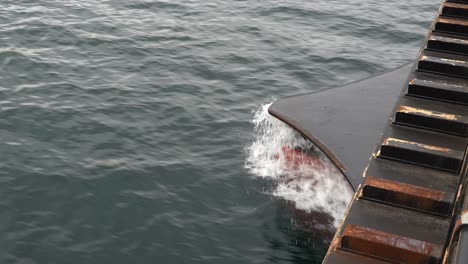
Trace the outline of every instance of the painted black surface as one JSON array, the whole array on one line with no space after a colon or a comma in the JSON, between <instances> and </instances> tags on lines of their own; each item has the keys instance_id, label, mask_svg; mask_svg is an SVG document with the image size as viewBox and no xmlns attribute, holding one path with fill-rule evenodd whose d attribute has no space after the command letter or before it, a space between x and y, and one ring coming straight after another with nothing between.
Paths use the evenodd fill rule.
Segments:
<instances>
[{"instance_id":1,"label":"painted black surface","mask_svg":"<svg viewBox=\"0 0 468 264\"><path fill-rule=\"evenodd\" d=\"M441 20L436 23L435 30L438 32L444 32L454 34L463 35L467 35L468 33L468 24L462 22L464 21L460 19L453 19L447 20L449 19L443 19L445 20Z\"/></svg>"},{"instance_id":2,"label":"painted black surface","mask_svg":"<svg viewBox=\"0 0 468 264\"><path fill-rule=\"evenodd\" d=\"M467 55L468 53L468 40L464 37L449 37L439 33L440 34L434 34L428 39L427 49L431 50L435 50L458 54Z\"/></svg>"},{"instance_id":3,"label":"painted black surface","mask_svg":"<svg viewBox=\"0 0 468 264\"><path fill-rule=\"evenodd\" d=\"M282 98L277 101L270 107L269 113L292 126L312 141L334 161L343 171L355 189L362 182L362 173L369 159L369 155L376 146L376 142L380 137L380 133L388 119L402 86L406 81L412 65L405 65L393 71L368 79L340 87L324 90L314 93Z\"/></svg>"},{"instance_id":4,"label":"painted black surface","mask_svg":"<svg viewBox=\"0 0 468 264\"><path fill-rule=\"evenodd\" d=\"M403 163L396 161L381 159L372 159L366 172L369 175L377 176L383 179L419 186L425 188L435 189L447 193L456 193L458 181L458 176L448 172L438 170L434 170L430 168L408 163Z\"/></svg>"},{"instance_id":5,"label":"painted black surface","mask_svg":"<svg viewBox=\"0 0 468 264\"><path fill-rule=\"evenodd\" d=\"M420 72L413 72L411 76L407 92L407 96L424 98L425 99L448 102L458 104L468 105L468 91L465 86L464 88L465 80L459 80L461 79L446 76L436 75Z\"/></svg>"},{"instance_id":6,"label":"painted black surface","mask_svg":"<svg viewBox=\"0 0 468 264\"><path fill-rule=\"evenodd\" d=\"M460 8L455 6L446 6L443 10L443 14L447 16L456 17L461 17L468 16L468 9L464 8Z\"/></svg>"},{"instance_id":7,"label":"painted black surface","mask_svg":"<svg viewBox=\"0 0 468 264\"><path fill-rule=\"evenodd\" d=\"M404 125L447 133L462 136L468 136L468 110L465 106L453 105L442 102L412 98L404 98L400 101L400 105L397 109L394 122Z\"/></svg>"}]
</instances>

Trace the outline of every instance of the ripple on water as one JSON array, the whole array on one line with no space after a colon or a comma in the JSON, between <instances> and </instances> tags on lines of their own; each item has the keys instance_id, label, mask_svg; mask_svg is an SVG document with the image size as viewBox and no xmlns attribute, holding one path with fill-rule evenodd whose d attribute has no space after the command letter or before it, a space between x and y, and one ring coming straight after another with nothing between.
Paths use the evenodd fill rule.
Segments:
<instances>
[{"instance_id":1,"label":"ripple on water","mask_svg":"<svg viewBox=\"0 0 468 264\"><path fill-rule=\"evenodd\" d=\"M0 14L0 132L2 155L0 170L0 263L147 263L158 261L162 263L299 263L310 261L318 263L345 205L346 195L338 202L309 188L313 182L291 176L287 182L278 173L276 178L248 177L269 170L265 168L244 169L246 154L242 149L262 134L252 133L252 109L266 101L286 95L302 93L367 77L407 62L415 56L439 2L417 0L412 2L363 0L310 2L299 0L282 1L262 0L231 1L151 0L123 1L73 0L18 1L5 0ZM270 133L277 136L296 135L285 128ZM264 162L275 169L275 158Z\"/></svg>"}]
</instances>

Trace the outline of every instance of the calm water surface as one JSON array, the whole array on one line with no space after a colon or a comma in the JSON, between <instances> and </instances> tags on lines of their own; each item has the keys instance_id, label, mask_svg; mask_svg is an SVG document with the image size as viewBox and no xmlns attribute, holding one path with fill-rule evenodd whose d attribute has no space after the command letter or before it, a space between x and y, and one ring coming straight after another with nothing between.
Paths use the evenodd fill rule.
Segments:
<instances>
[{"instance_id":1,"label":"calm water surface","mask_svg":"<svg viewBox=\"0 0 468 264\"><path fill-rule=\"evenodd\" d=\"M413 60L440 1L364 0L283 0L165 0L60 0L0 0L0 254L0 263L319 263L327 246L319 236L307 229L307 216L299 211L292 212L283 200L267 194L264 190L272 183L254 175L245 168L246 148L253 140L252 110L278 97L311 91L371 76Z\"/></svg>"}]
</instances>

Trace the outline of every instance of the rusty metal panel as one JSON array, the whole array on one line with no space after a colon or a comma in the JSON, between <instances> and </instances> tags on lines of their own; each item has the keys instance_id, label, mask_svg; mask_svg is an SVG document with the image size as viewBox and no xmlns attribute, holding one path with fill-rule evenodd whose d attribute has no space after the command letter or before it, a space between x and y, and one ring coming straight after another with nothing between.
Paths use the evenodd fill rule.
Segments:
<instances>
[{"instance_id":1,"label":"rusty metal panel","mask_svg":"<svg viewBox=\"0 0 468 264\"><path fill-rule=\"evenodd\" d=\"M352 251L357 253L398 263L436 263L441 260L443 248L442 246L410 238L355 225L347 225L340 240L341 242L339 246L342 249Z\"/></svg>"},{"instance_id":2,"label":"rusty metal panel","mask_svg":"<svg viewBox=\"0 0 468 264\"><path fill-rule=\"evenodd\" d=\"M386 264L390 263L390 262L383 260L381 260L370 257L364 255L356 254L351 252L340 250L334 250L327 255L325 261L326 263L343 264Z\"/></svg>"},{"instance_id":3,"label":"rusty metal panel","mask_svg":"<svg viewBox=\"0 0 468 264\"><path fill-rule=\"evenodd\" d=\"M388 204L379 203L358 197L353 203L342 225L344 228L348 225L356 225L380 231L410 238L438 245L444 245L446 241L451 222L449 218L445 218L422 212L393 206ZM344 230L340 229L334 238L340 237Z\"/></svg>"},{"instance_id":4,"label":"rusty metal panel","mask_svg":"<svg viewBox=\"0 0 468 264\"><path fill-rule=\"evenodd\" d=\"M352 246L342 244L342 237L347 235L346 228L350 226L359 226L363 228L362 232L367 232L384 234L388 234L392 237L399 237L404 238L408 241L418 241L422 242L426 245L433 245L435 250L431 253L430 259L441 260L443 257L443 250L446 236L450 226L450 221L436 216L432 216L424 213L400 208L384 204L377 203L363 199L357 199L353 203L345 220L341 228L337 233L324 261L324 263L356 263L352 257L342 253L347 251L362 255L367 255L367 259L372 259L377 263L379 263L378 259L382 260L386 259L392 263L429 263L427 262L415 262L397 261L394 259L389 260L385 252L390 250L391 245L384 246L379 250L373 250L371 255L367 251L371 244L376 244L376 241L368 241L361 244L362 248L356 248ZM399 254L413 254L401 250ZM348 256L349 262L340 260Z\"/></svg>"},{"instance_id":5,"label":"rusty metal panel","mask_svg":"<svg viewBox=\"0 0 468 264\"><path fill-rule=\"evenodd\" d=\"M395 205L423 211L435 214L447 216L450 212L453 200L455 196L454 193L441 191L393 181L377 178L372 176L368 176L364 184L362 195L364 198Z\"/></svg>"}]
</instances>

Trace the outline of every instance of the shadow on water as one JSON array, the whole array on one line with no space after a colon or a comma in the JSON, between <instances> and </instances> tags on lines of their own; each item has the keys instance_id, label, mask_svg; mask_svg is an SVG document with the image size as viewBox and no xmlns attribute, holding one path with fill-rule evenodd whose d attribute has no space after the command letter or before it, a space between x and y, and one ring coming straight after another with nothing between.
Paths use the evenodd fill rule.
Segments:
<instances>
[{"instance_id":1,"label":"shadow on water","mask_svg":"<svg viewBox=\"0 0 468 264\"><path fill-rule=\"evenodd\" d=\"M256 141L248 148L247 168L254 174L263 179L264 193L273 196L274 215L271 219L270 225L266 224L262 228L262 234L269 248L268 263L321 263L332 240L336 230L354 192L341 171L305 137L287 125L268 114L269 103L261 107L255 114L254 120Z\"/></svg>"},{"instance_id":2,"label":"shadow on water","mask_svg":"<svg viewBox=\"0 0 468 264\"><path fill-rule=\"evenodd\" d=\"M281 233L281 239L277 236L270 236L267 234L269 246L274 254L269 257L269 262L274 263L295 263L299 264L308 263L321 263L332 240L336 230L333 226L333 217L326 213L317 211L306 211L297 209L294 203L280 198L277 202L276 227Z\"/></svg>"}]
</instances>

